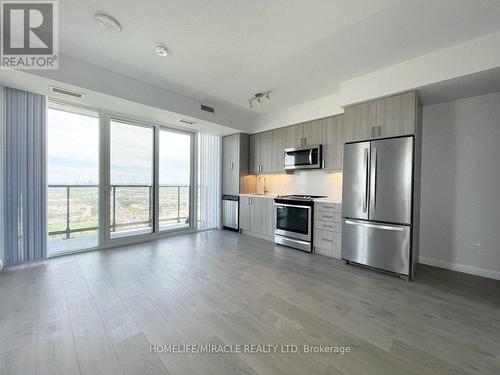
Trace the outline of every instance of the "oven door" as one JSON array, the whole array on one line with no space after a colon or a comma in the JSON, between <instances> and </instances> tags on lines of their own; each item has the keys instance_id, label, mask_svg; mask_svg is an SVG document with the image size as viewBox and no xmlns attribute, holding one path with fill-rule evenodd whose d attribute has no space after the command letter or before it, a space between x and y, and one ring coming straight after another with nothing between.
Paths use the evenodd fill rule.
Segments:
<instances>
[{"instance_id":1,"label":"oven door","mask_svg":"<svg viewBox=\"0 0 500 375\"><path fill-rule=\"evenodd\" d=\"M312 207L292 204L276 203L275 208L276 225L275 234L307 241L311 241L312 236L311 232L312 226L311 219L312 221Z\"/></svg>"}]
</instances>

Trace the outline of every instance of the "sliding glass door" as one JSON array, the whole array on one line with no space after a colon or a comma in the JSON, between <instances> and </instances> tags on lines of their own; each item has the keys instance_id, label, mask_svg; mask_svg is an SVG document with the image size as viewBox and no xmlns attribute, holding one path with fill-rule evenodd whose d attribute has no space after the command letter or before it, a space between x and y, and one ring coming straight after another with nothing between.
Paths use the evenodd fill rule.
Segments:
<instances>
[{"instance_id":1,"label":"sliding glass door","mask_svg":"<svg viewBox=\"0 0 500 375\"><path fill-rule=\"evenodd\" d=\"M54 106L48 108L47 123L47 198L48 256L96 247L99 245L98 239L99 225L98 221L99 211L99 121L97 112L77 108Z\"/></svg>"},{"instance_id":2,"label":"sliding glass door","mask_svg":"<svg viewBox=\"0 0 500 375\"><path fill-rule=\"evenodd\" d=\"M110 194L109 198L110 204L110 238L118 238L152 233L154 226L153 204L154 138L154 127L112 120L110 124Z\"/></svg>"},{"instance_id":3,"label":"sliding glass door","mask_svg":"<svg viewBox=\"0 0 500 375\"><path fill-rule=\"evenodd\" d=\"M159 230L164 231L189 227L191 220L190 213L191 209L190 205L191 199L191 183L192 135L188 133L182 133L160 127L159 137Z\"/></svg>"},{"instance_id":4,"label":"sliding glass door","mask_svg":"<svg viewBox=\"0 0 500 375\"><path fill-rule=\"evenodd\" d=\"M47 203L48 255L138 242L144 239L159 238L169 232L194 229L194 195L193 191L194 169L194 133L176 130L156 124L147 124L122 118L109 117L106 113L70 105L51 102L48 111L48 199Z\"/></svg>"}]
</instances>

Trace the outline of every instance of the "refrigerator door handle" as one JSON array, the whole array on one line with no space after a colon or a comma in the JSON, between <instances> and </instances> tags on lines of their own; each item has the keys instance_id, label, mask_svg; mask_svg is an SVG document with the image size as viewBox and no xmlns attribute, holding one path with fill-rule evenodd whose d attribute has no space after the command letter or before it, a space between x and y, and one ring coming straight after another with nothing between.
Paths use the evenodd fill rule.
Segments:
<instances>
[{"instance_id":1,"label":"refrigerator door handle","mask_svg":"<svg viewBox=\"0 0 500 375\"><path fill-rule=\"evenodd\" d=\"M377 150L374 146L372 149L371 161L370 182L370 215L375 212L376 208L376 200L377 178Z\"/></svg>"},{"instance_id":2,"label":"refrigerator door handle","mask_svg":"<svg viewBox=\"0 0 500 375\"><path fill-rule=\"evenodd\" d=\"M368 184L369 180L369 152L368 148L364 148L364 160L365 166L364 164L365 172L365 191L363 203L363 213L367 212L368 204L368 200L369 188Z\"/></svg>"},{"instance_id":3,"label":"refrigerator door handle","mask_svg":"<svg viewBox=\"0 0 500 375\"><path fill-rule=\"evenodd\" d=\"M350 225L354 225L371 228L385 230L392 231L396 231L400 232L404 231L404 227L400 226L382 225L353 220L345 220L345 223Z\"/></svg>"}]
</instances>

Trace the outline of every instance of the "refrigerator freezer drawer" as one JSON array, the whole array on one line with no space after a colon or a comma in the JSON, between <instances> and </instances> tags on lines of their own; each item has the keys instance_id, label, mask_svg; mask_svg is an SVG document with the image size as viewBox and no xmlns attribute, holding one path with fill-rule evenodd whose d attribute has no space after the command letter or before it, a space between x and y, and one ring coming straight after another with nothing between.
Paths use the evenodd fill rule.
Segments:
<instances>
[{"instance_id":1,"label":"refrigerator freezer drawer","mask_svg":"<svg viewBox=\"0 0 500 375\"><path fill-rule=\"evenodd\" d=\"M373 222L344 219L342 227L342 238L341 253L342 259L384 270L405 275L409 275L410 269L410 227L388 224L382 224Z\"/></svg>"}]
</instances>

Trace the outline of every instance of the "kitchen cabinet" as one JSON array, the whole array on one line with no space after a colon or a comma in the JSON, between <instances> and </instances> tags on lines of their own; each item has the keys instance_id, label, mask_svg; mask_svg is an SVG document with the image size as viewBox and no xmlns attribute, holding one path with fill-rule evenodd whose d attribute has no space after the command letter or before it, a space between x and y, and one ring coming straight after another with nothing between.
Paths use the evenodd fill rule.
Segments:
<instances>
[{"instance_id":1,"label":"kitchen cabinet","mask_svg":"<svg viewBox=\"0 0 500 375\"><path fill-rule=\"evenodd\" d=\"M367 140L374 139L414 134L416 121L417 107L417 96L416 92L408 92L401 94L392 96L346 107L345 111L346 123L346 142Z\"/></svg>"},{"instance_id":2,"label":"kitchen cabinet","mask_svg":"<svg viewBox=\"0 0 500 375\"><path fill-rule=\"evenodd\" d=\"M343 166L343 147L345 140L345 128L344 115L338 115L323 119L323 139L322 143L323 147L323 168L326 170L342 170Z\"/></svg>"},{"instance_id":3,"label":"kitchen cabinet","mask_svg":"<svg viewBox=\"0 0 500 375\"><path fill-rule=\"evenodd\" d=\"M250 173L254 174L258 174L260 171L260 163L261 141L261 135L262 134L259 133L250 135L249 147L250 153Z\"/></svg>"},{"instance_id":4,"label":"kitchen cabinet","mask_svg":"<svg viewBox=\"0 0 500 375\"><path fill-rule=\"evenodd\" d=\"M376 125L377 106L376 102L371 102L363 103L350 106L345 108L346 130L346 142L357 141L371 139L373 131Z\"/></svg>"},{"instance_id":5,"label":"kitchen cabinet","mask_svg":"<svg viewBox=\"0 0 500 375\"><path fill-rule=\"evenodd\" d=\"M278 165L278 160L279 158L283 159L283 150L282 145L284 141L284 130L280 132L270 131L254 134L250 136L250 170L252 174L271 173L283 173L282 160ZM280 152L280 157L276 156Z\"/></svg>"},{"instance_id":6,"label":"kitchen cabinet","mask_svg":"<svg viewBox=\"0 0 500 375\"><path fill-rule=\"evenodd\" d=\"M271 239L274 233L274 199L267 197L259 197L257 194L252 196L240 196L240 230L244 231L245 234L267 239Z\"/></svg>"},{"instance_id":7,"label":"kitchen cabinet","mask_svg":"<svg viewBox=\"0 0 500 375\"><path fill-rule=\"evenodd\" d=\"M276 129L272 131L272 143L271 150L272 148L271 163L271 168L273 173L284 173L284 150L286 147L286 128L279 128L281 129Z\"/></svg>"},{"instance_id":8,"label":"kitchen cabinet","mask_svg":"<svg viewBox=\"0 0 500 375\"><path fill-rule=\"evenodd\" d=\"M416 92L409 92L406 93L377 100L377 116L376 129L374 130L375 138L381 138L414 134L415 130L417 102Z\"/></svg>"},{"instance_id":9,"label":"kitchen cabinet","mask_svg":"<svg viewBox=\"0 0 500 375\"><path fill-rule=\"evenodd\" d=\"M250 229L250 212L251 198L246 196L240 196L239 205L239 226L240 230L244 230L249 231Z\"/></svg>"},{"instance_id":10,"label":"kitchen cabinet","mask_svg":"<svg viewBox=\"0 0 500 375\"><path fill-rule=\"evenodd\" d=\"M340 203L320 202L314 202L314 236L313 241L315 252L321 254L332 257L339 258L341 257L341 249L342 209Z\"/></svg>"},{"instance_id":11,"label":"kitchen cabinet","mask_svg":"<svg viewBox=\"0 0 500 375\"><path fill-rule=\"evenodd\" d=\"M249 135L240 133L224 137L222 141L222 195L237 195L241 193L249 193L253 192L255 188L250 180L243 178L249 174L249 163L248 159L249 153Z\"/></svg>"},{"instance_id":12,"label":"kitchen cabinet","mask_svg":"<svg viewBox=\"0 0 500 375\"><path fill-rule=\"evenodd\" d=\"M294 147L298 147L306 145L322 144L322 137L323 119L318 119L320 120L315 120L290 126L286 128L286 148Z\"/></svg>"},{"instance_id":13,"label":"kitchen cabinet","mask_svg":"<svg viewBox=\"0 0 500 375\"><path fill-rule=\"evenodd\" d=\"M306 145L315 145L323 143L323 118L318 120L314 120L306 123L304 123L303 130L304 134L303 136L306 140Z\"/></svg>"},{"instance_id":14,"label":"kitchen cabinet","mask_svg":"<svg viewBox=\"0 0 500 375\"><path fill-rule=\"evenodd\" d=\"M266 132L260 133L260 166L261 164L260 173L269 173L273 172L272 163L272 156L273 134L271 130Z\"/></svg>"}]
</instances>

